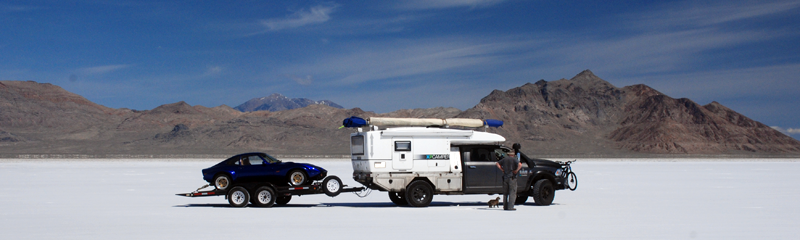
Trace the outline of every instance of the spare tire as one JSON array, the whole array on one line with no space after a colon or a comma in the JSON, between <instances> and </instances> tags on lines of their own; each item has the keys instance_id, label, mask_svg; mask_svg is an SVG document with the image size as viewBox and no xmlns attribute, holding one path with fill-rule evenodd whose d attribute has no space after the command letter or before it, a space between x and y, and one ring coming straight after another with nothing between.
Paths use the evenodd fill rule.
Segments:
<instances>
[{"instance_id":1,"label":"spare tire","mask_svg":"<svg viewBox=\"0 0 800 240\"><path fill-rule=\"evenodd\" d=\"M323 180L322 185L322 189L325 194L331 197L334 197L340 194L343 186L341 179L336 176L329 176Z\"/></svg>"}]
</instances>

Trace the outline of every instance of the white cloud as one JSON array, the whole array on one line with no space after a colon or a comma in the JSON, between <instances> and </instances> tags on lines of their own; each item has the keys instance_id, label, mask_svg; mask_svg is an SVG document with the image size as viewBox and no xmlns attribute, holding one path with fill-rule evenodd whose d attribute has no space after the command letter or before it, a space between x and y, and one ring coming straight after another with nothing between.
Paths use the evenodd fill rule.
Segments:
<instances>
[{"instance_id":1,"label":"white cloud","mask_svg":"<svg viewBox=\"0 0 800 240\"><path fill-rule=\"evenodd\" d=\"M312 84L314 80L312 76L310 75L308 75L304 77L302 77L294 75L287 75L287 77L291 79L297 83L301 85L307 86Z\"/></svg>"},{"instance_id":2,"label":"white cloud","mask_svg":"<svg viewBox=\"0 0 800 240\"><path fill-rule=\"evenodd\" d=\"M415 0L411 1L407 1L398 5L402 9L441 9L446 8L465 7L474 8L485 7L495 5L504 1L505 0Z\"/></svg>"},{"instance_id":3,"label":"white cloud","mask_svg":"<svg viewBox=\"0 0 800 240\"><path fill-rule=\"evenodd\" d=\"M771 126L771 128L772 128L783 133L788 134L800 134L800 128L789 128L785 129L781 127L775 126Z\"/></svg>"},{"instance_id":4,"label":"white cloud","mask_svg":"<svg viewBox=\"0 0 800 240\"><path fill-rule=\"evenodd\" d=\"M330 14L334 12L338 6L333 4L326 4L312 7L307 10L303 9L295 12L285 18L281 18L262 20L261 24L265 27L265 31L260 33L282 30L285 29L291 29L313 24L323 23L330 20Z\"/></svg>"},{"instance_id":5,"label":"white cloud","mask_svg":"<svg viewBox=\"0 0 800 240\"><path fill-rule=\"evenodd\" d=\"M118 64L116 65L109 65L90 67L80 68L75 71L78 73L84 75L97 75L104 74L123 69L130 67L132 65L126 64Z\"/></svg>"},{"instance_id":6,"label":"white cloud","mask_svg":"<svg viewBox=\"0 0 800 240\"><path fill-rule=\"evenodd\" d=\"M216 75L220 74L223 70L224 69L220 66L208 66L206 70L201 76L202 77L204 77Z\"/></svg>"},{"instance_id":7,"label":"white cloud","mask_svg":"<svg viewBox=\"0 0 800 240\"><path fill-rule=\"evenodd\" d=\"M775 1L771 2L757 1L727 1L711 2L711 4L704 4L700 2L691 1L687 4L679 5L668 5L656 11L637 16L636 18L643 20L639 26L651 29L654 27L703 27L768 16L788 11L800 7L800 2L793 1Z\"/></svg>"},{"instance_id":8,"label":"white cloud","mask_svg":"<svg viewBox=\"0 0 800 240\"><path fill-rule=\"evenodd\" d=\"M351 46L345 48L344 54L330 56L309 62L302 63L284 68L288 72L302 72L317 76L326 76L335 79L333 84L340 85L349 85L389 79L406 78L428 74L439 74L458 69L475 69L495 66L509 60L499 56L526 48L530 43L526 42L504 41L497 39L488 39L480 40L476 38L466 40L461 37L425 39L363 43L355 43Z\"/></svg>"}]
</instances>

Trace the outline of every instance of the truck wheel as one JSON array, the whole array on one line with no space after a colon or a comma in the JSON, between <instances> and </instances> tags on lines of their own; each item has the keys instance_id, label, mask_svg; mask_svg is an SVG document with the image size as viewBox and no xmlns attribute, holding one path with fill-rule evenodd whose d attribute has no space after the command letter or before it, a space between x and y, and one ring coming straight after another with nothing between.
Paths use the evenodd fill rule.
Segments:
<instances>
[{"instance_id":1,"label":"truck wheel","mask_svg":"<svg viewBox=\"0 0 800 240\"><path fill-rule=\"evenodd\" d=\"M276 197L274 191L272 188L265 186L259 188L254 192L253 197L251 200L251 203L258 207L272 207L276 200Z\"/></svg>"},{"instance_id":2,"label":"truck wheel","mask_svg":"<svg viewBox=\"0 0 800 240\"><path fill-rule=\"evenodd\" d=\"M226 190L230 185L232 181L231 180L229 176L224 174L220 174L216 176L215 175L213 182L214 185L216 189L221 190Z\"/></svg>"},{"instance_id":3,"label":"truck wheel","mask_svg":"<svg viewBox=\"0 0 800 240\"><path fill-rule=\"evenodd\" d=\"M280 196L279 198L278 196L275 203L279 205L286 205L292 198L292 196Z\"/></svg>"},{"instance_id":4,"label":"truck wheel","mask_svg":"<svg viewBox=\"0 0 800 240\"><path fill-rule=\"evenodd\" d=\"M401 192L389 192L389 197L391 201L395 204L399 206L404 206L408 205L408 202L405 198L405 194Z\"/></svg>"},{"instance_id":5,"label":"truck wheel","mask_svg":"<svg viewBox=\"0 0 800 240\"><path fill-rule=\"evenodd\" d=\"M292 170L288 175L289 184L292 186L304 185L306 182L308 178L305 172L301 170Z\"/></svg>"},{"instance_id":6,"label":"truck wheel","mask_svg":"<svg viewBox=\"0 0 800 240\"><path fill-rule=\"evenodd\" d=\"M230 205L234 207L244 207L248 204L250 197L250 196L247 190L241 187L234 187L227 193L227 197Z\"/></svg>"},{"instance_id":7,"label":"truck wheel","mask_svg":"<svg viewBox=\"0 0 800 240\"><path fill-rule=\"evenodd\" d=\"M335 196L339 195L342 189L342 183L341 179L335 176L329 176L323 180L322 185L323 192L327 195L331 197L335 197Z\"/></svg>"},{"instance_id":8,"label":"truck wheel","mask_svg":"<svg viewBox=\"0 0 800 240\"><path fill-rule=\"evenodd\" d=\"M527 201L528 197L527 195L517 195L515 202L516 205L521 205L525 203ZM527 192L524 193L527 194Z\"/></svg>"},{"instance_id":9,"label":"truck wheel","mask_svg":"<svg viewBox=\"0 0 800 240\"><path fill-rule=\"evenodd\" d=\"M549 180L545 179L541 179L536 182L533 188L533 197L536 204L542 206L547 206L551 204L554 198L555 191L552 184Z\"/></svg>"},{"instance_id":10,"label":"truck wheel","mask_svg":"<svg viewBox=\"0 0 800 240\"><path fill-rule=\"evenodd\" d=\"M431 186L426 182L419 180L413 182L406 188L405 196L410 206L417 207L425 207L429 205L432 200L433 192Z\"/></svg>"}]
</instances>

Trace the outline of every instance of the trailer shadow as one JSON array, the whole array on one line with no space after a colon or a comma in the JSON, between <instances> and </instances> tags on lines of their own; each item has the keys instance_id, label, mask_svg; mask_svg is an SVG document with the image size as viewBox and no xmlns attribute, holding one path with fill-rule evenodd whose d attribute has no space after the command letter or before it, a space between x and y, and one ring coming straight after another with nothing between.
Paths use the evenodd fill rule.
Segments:
<instances>
[{"instance_id":1,"label":"trailer shadow","mask_svg":"<svg viewBox=\"0 0 800 240\"><path fill-rule=\"evenodd\" d=\"M411 206L399 206L390 202L337 202L333 203L305 204L297 204L275 205L271 208L304 208L327 207L340 207L363 208L388 208L409 207ZM479 208L482 210L491 210L485 202L449 202L435 201L430 203L429 207L433 208L438 207L458 207L462 206L467 207L486 207L485 209ZM227 204L220 203L218 204L196 204L176 205L172 207L201 208L238 208ZM520 206L543 207L534 203L527 203L523 204L516 204L516 206ZM248 204L247 208L260 208ZM558 203L553 203L550 205L563 205ZM502 208L502 202L501 204L501 210Z\"/></svg>"}]
</instances>

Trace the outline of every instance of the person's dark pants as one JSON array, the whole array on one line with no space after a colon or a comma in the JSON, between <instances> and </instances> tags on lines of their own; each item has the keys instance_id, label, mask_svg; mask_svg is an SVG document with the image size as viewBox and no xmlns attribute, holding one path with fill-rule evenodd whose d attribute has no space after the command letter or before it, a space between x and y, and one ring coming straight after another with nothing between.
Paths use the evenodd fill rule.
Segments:
<instances>
[{"instance_id":1,"label":"person's dark pants","mask_svg":"<svg viewBox=\"0 0 800 240\"><path fill-rule=\"evenodd\" d=\"M503 183L503 200L504 210L514 209L514 204L516 200L517 182L516 178L504 178Z\"/></svg>"}]
</instances>

